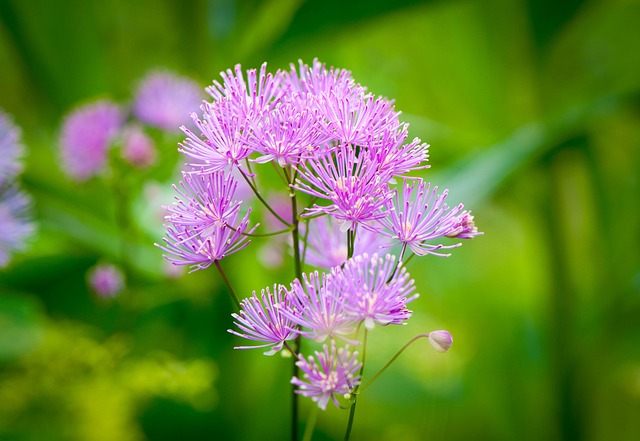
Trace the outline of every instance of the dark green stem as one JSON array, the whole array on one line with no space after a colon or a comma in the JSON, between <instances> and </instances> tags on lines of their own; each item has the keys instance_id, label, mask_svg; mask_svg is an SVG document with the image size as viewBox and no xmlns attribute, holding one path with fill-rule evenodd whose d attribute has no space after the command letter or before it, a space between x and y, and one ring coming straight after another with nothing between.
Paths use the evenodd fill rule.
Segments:
<instances>
[{"instance_id":1,"label":"dark green stem","mask_svg":"<svg viewBox=\"0 0 640 441\"><path fill-rule=\"evenodd\" d=\"M357 397L359 392L359 386L356 386L352 392L353 400L350 410L349 417L345 434L344 441L349 441L354 421L357 401ZM368 330L365 328L363 340L363 344L362 363L359 374L362 380L365 365L366 357L366 348L367 342Z\"/></svg>"},{"instance_id":2,"label":"dark green stem","mask_svg":"<svg viewBox=\"0 0 640 441\"><path fill-rule=\"evenodd\" d=\"M356 233L355 230L350 229L348 230L347 231L347 259L349 259L353 257L355 245L355 237Z\"/></svg>"},{"instance_id":3,"label":"dark green stem","mask_svg":"<svg viewBox=\"0 0 640 441\"><path fill-rule=\"evenodd\" d=\"M234 301L237 310L240 310L240 302L227 277L220 264L218 260L217 260L213 262L221 275L228 289L233 301Z\"/></svg>"},{"instance_id":4,"label":"dark green stem","mask_svg":"<svg viewBox=\"0 0 640 441\"><path fill-rule=\"evenodd\" d=\"M257 188L245 174L241 169L241 174L256 196L261 202L271 213L277 219L282 223L288 227L292 225L285 220L279 215L275 211L262 196L259 192Z\"/></svg>"},{"instance_id":5,"label":"dark green stem","mask_svg":"<svg viewBox=\"0 0 640 441\"><path fill-rule=\"evenodd\" d=\"M292 226L292 231L293 253L295 276L298 280L302 280L302 265L300 249L300 244L299 225L296 192L291 188L291 192ZM298 396L295 392L295 385L292 385L292 416L291 437L292 441L297 441L298 435L299 403ZM293 359L293 377L299 377L299 368L296 363L297 359ZM296 351L300 354L301 346L301 336L299 334L296 339Z\"/></svg>"}]
</instances>

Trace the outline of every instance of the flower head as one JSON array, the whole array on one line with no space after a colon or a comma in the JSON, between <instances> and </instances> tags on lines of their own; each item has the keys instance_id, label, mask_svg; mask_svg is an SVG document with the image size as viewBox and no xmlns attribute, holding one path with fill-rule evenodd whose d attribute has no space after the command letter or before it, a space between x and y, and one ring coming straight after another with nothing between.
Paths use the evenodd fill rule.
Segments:
<instances>
[{"instance_id":1,"label":"flower head","mask_svg":"<svg viewBox=\"0 0 640 441\"><path fill-rule=\"evenodd\" d=\"M307 210L304 216L311 216L323 213L328 214L341 221L341 231L355 230L358 223L364 223L381 218L387 215L379 210L392 196L392 192L388 189L388 182L392 176L387 173L380 173L379 165L373 156L366 151L352 146L345 146L336 152L329 155L303 163L299 170L300 176L294 187L302 192L328 200L330 204L326 206L315 205Z\"/></svg>"},{"instance_id":2,"label":"flower head","mask_svg":"<svg viewBox=\"0 0 640 441\"><path fill-rule=\"evenodd\" d=\"M352 258L346 262L343 268L333 268L332 273L332 281L341 292L344 299L344 310L359 321L363 321L366 328L371 330L376 325L402 324L413 314L407 307L407 304L417 298L418 294L412 294L415 288L414 282L406 271L404 267L396 268L395 256L387 255L383 258L375 254L370 257L366 254Z\"/></svg>"},{"instance_id":3,"label":"flower head","mask_svg":"<svg viewBox=\"0 0 640 441\"><path fill-rule=\"evenodd\" d=\"M143 168L151 166L156 160L156 152L154 142L143 130L140 126L133 125L125 128L122 133L121 140L122 157L130 164L136 167Z\"/></svg>"},{"instance_id":4,"label":"flower head","mask_svg":"<svg viewBox=\"0 0 640 441\"><path fill-rule=\"evenodd\" d=\"M298 325L309 329L309 331L299 331L304 336L322 342L328 337L345 339L346 335L352 333L355 329L356 320L343 311L343 300L340 292L332 288L330 275L324 274L320 278L320 274L316 271L308 275L304 274L302 283L297 278L291 285L291 290L285 291L292 307L282 312Z\"/></svg>"},{"instance_id":5,"label":"flower head","mask_svg":"<svg viewBox=\"0 0 640 441\"><path fill-rule=\"evenodd\" d=\"M325 410L329 400L332 400L336 407L341 407L337 397L342 396L349 397L354 388L360 383L360 376L358 372L362 364L357 359L357 352L351 353L347 347L337 349L334 339L329 346L324 343L322 352L315 351L315 356L310 356L306 360L303 356L295 363L303 373L303 380L293 376L291 383L298 387L296 393L310 398L317 403L319 408Z\"/></svg>"},{"instance_id":6,"label":"flower head","mask_svg":"<svg viewBox=\"0 0 640 441\"><path fill-rule=\"evenodd\" d=\"M304 64L300 59L298 70L293 63L290 66L290 71L283 74L283 83L288 87L291 92L296 93L310 94L314 96L321 96L322 93L334 92L337 96L345 96L351 93L355 90L364 93L365 91L363 87L356 84L353 79L350 71L331 67L327 69L326 65L314 58L311 66Z\"/></svg>"},{"instance_id":7,"label":"flower head","mask_svg":"<svg viewBox=\"0 0 640 441\"><path fill-rule=\"evenodd\" d=\"M455 226L452 231L447 234L447 237L451 237L463 239L470 239L483 234L483 232L479 232L476 227L474 221L474 216L468 211L464 211L456 217L456 221Z\"/></svg>"},{"instance_id":8,"label":"flower head","mask_svg":"<svg viewBox=\"0 0 640 441\"><path fill-rule=\"evenodd\" d=\"M401 125L398 119L399 112L394 109L393 102L381 97L375 97L371 94L364 94L363 89L355 88L345 95L333 90L323 94L319 102L320 109L327 122L325 130L341 144L350 144L360 146L368 145L378 148L380 140L385 138L388 134L397 132Z\"/></svg>"},{"instance_id":9,"label":"flower head","mask_svg":"<svg viewBox=\"0 0 640 441\"><path fill-rule=\"evenodd\" d=\"M189 119L189 113L198 106L204 95L202 89L192 80L167 71L156 71L150 73L142 79L137 88L133 105L133 112L140 121L166 131L177 132L180 126L186 123Z\"/></svg>"},{"instance_id":10,"label":"flower head","mask_svg":"<svg viewBox=\"0 0 640 441\"><path fill-rule=\"evenodd\" d=\"M229 69L221 73L222 83L215 81L206 90L216 101L227 100L231 105L230 112L243 120L254 119L271 110L282 97L285 92L281 86L282 75L279 70L275 75L266 72L266 63L263 63L259 71L253 68L246 71L246 81L240 64L236 65L233 71Z\"/></svg>"},{"instance_id":11,"label":"flower head","mask_svg":"<svg viewBox=\"0 0 640 441\"><path fill-rule=\"evenodd\" d=\"M24 148L21 141L21 130L13 122L11 117L0 110L0 185L4 185L5 183L10 181L22 171L23 165L21 159L24 152Z\"/></svg>"},{"instance_id":12,"label":"flower head","mask_svg":"<svg viewBox=\"0 0 640 441\"><path fill-rule=\"evenodd\" d=\"M182 129L188 138L180 145L179 151L196 161L188 164L204 173L214 172L235 166L240 167L240 162L253 153L253 149L247 143L245 137L248 122L246 117L237 114L233 102L227 99L221 99L213 103L204 102L201 107L203 113L201 121L195 113L190 114L201 135L200 137L183 125Z\"/></svg>"},{"instance_id":13,"label":"flower head","mask_svg":"<svg viewBox=\"0 0 640 441\"><path fill-rule=\"evenodd\" d=\"M116 104L106 100L101 100L80 107L71 112L64 120L60 139L61 157L64 169L68 176L77 181L84 181L100 173L106 166L108 149L123 125L124 120L121 110Z\"/></svg>"},{"instance_id":14,"label":"flower head","mask_svg":"<svg viewBox=\"0 0 640 441\"><path fill-rule=\"evenodd\" d=\"M124 276L120 269L111 264L100 263L88 270L87 279L90 287L97 296L101 298L114 298L125 288Z\"/></svg>"},{"instance_id":15,"label":"flower head","mask_svg":"<svg viewBox=\"0 0 640 441\"><path fill-rule=\"evenodd\" d=\"M240 250L250 243L245 233L251 233L255 228L248 231L250 208L242 219L238 222L241 202L232 199L237 185L231 174L220 172L204 175L187 175L180 184L183 189L173 186L178 194L173 204L167 207L169 214L164 219L169 223L164 246L157 245L169 254L164 256L175 265L192 265L194 271L206 268L214 262Z\"/></svg>"},{"instance_id":16,"label":"flower head","mask_svg":"<svg viewBox=\"0 0 640 441\"><path fill-rule=\"evenodd\" d=\"M285 102L279 104L270 112L255 122L249 124L251 129L246 140L253 149L263 155L253 161L260 163L264 163L276 160L281 167L298 164L302 160L314 155L318 150L323 151L322 146L328 142L330 138L318 130L318 114L312 108L300 107L290 102Z\"/></svg>"},{"instance_id":17,"label":"flower head","mask_svg":"<svg viewBox=\"0 0 640 441\"><path fill-rule=\"evenodd\" d=\"M5 267L10 261L14 253L23 249L27 239L34 232L34 226L31 220L30 212L31 200L27 194L19 190L14 186L0 186L0 267Z\"/></svg>"},{"instance_id":18,"label":"flower head","mask_svg":"<svg viewBox=\"0 0 640 441\"><path fill-rule=\"evenodd\" d=\"M295 323L281 312L289 308L289 301L283 294L284 290L282 286L273 285L273 292L267 288L262 290L260 298L253 292L252 296L241 301L241 308L239 313L233 313L234 323L241 332L229 329L228 332L247 339L265 343L257 346L239 346L234 349L243 349L271 347L264 355L272 355L281 350L285 342L296 338Z\"/></svg>"},{"instance_id":19,"label":"flower head","mask_svg":"<svg viewBox=\"0 0 640 441\"><path fill-rule=\"evenodd\" d=\"M459 247L460 244L447 245L430 243L428 242L445 236L456 237L472 237L480 233L472 231L472 216L470 220L468 212L464 212L462 203L450 209L445 202L448 193L446 189L442 194L437 194L437 187L431 187L420 179L412 184L405 181L401 192L397 190L395 200L388 201L386 205L388 216L378 221L386 228L380 232L395 240L395 244L399 243L410 248L417 255L433 254L440 256L450 256L437 250Z\"/></svg>"}]
</instances>

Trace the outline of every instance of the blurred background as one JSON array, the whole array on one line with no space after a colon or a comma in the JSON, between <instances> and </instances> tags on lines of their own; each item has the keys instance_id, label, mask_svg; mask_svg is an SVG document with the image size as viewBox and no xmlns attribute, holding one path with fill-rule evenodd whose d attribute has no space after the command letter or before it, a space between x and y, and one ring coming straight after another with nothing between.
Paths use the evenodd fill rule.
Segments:
<instances>
[{"instance_id":1,"label":"blurred background","mask_svg":"<svg viewBox=\"0 0 640 441\"><path fill-rule=\"evenodd\" d=\"M409 269L421 294L408 326L377 330L371 336L368 367L374 373L412 336L437 329L449 329L456 342L447 354L436 353L424 345L413 345L359 400L353 440L640 440L640 210L640 2L633 0L524 0L360 1L108 0L0 0L0 106L22 130L26 167L19 182L32 197L36 234L0 273L0 440L214 440L287 439L289 427L289 361L251 351L233 351L239 340L228 333L232 304L216 271L169 275L156 243L164 234L154 207L170 202L180 160L176 150L181 134L150 131L160 155L159 165L132 177L127 201L133 213L128 257L119 253L118 197L103 179L74 183L60 171L58 145L63 116L79 104L104 97L122 103L130 101L140 79L154 68L168 69L206 86L237 62L250 69L267 60L270 71L317 57L328 65L347 69L373 93L394 99L413 136L430 143L430 168L424 178L450 191L450 200L471 209L483 236L467 242L447 259L429 256L413 260ZM257 258L258 242L225 260L223 265L240 295L292 278L291 268L267 269ZM104 299L87 288L87 271L104 260L123 266L127 287L115 298ZM314 440L341 439L348 413L332 407L319 415ZM312 403L303 399L302 418L306 419Z\"/></svg>"}]
</instances>

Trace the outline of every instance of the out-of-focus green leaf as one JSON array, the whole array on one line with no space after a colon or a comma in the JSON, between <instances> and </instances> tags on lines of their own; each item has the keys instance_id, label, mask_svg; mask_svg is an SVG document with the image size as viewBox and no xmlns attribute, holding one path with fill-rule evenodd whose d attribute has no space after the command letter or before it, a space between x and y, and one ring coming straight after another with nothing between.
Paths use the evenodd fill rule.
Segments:
<instances>
[{"instance_id":1,"label":"out-of-focus green leaf","mask_svg":"<svg viewBox=\"0 0 640 441\"><path fill-rule=\"evenodd\" d=\"M450 193L458 200L462 200L471 205L478 204L494 194L502 184L550 148L562 142L585 124L587 119L615 98L604 98L592 104L574 107L564 113L557 114L549 117L547 121L534 122L523 126L503 141L481 150L472 153L442 172L430 174L430 179L451 189Z\"/></svg>"},{"instance_id":2,"label":"out-of-focus green leaf","mask_svg":"<svg viewBox=\"0 0 640 441\"><path fill-rule=\"evenodd\" d=\"M24 296L0 292L0 360L5 360L20 356L33 350L41 340L43 336L43 317L38 303L32 299Z\"/></svg>"},{"instance_id":3,"label":"out-of-focus green leaf","mask_svg":"<svg viewBox=\"0 0 640 441\"><path fill-rule=\"evenodd\" d=\"M574 19L558 36L550 48L544 64L541 78L543 89L548 95L546 99L546 107L553 107L579 104L606 94L622 94L637 91L640 86L640 35L637 28L640 21L640 2L624 0L590 1Z\"/></svg>"}]
</instances>

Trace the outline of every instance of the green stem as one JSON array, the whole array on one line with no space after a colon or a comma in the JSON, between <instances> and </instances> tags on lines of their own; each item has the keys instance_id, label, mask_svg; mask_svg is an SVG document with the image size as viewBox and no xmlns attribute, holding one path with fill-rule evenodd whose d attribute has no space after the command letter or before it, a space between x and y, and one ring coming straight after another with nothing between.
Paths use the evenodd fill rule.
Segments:
<instances>
[{"instance_id":1,"label":"green stem","mask_svg":"<svg viewBox=\"0 0 640 441\"><path fill-rule=\"evenodd\" d=\"M355 245L355 236L356 232L354 230L350 229L348 230L347 231L347 259L349 259L353 257Z\"/></svg>"},{"instance_id":2,"label":"green stem","mask_svg":"<svg viewBox=\"0 0 640 441\"><path fill-rule=\"evenodd\" d=\"M262 196L259 192L257 188L245 174L241 169L241 174L256 196L261 202L271 213L277 219L282 223L288 227L292 225L285 220L273 210L273 209L268 203Z\"/></svg>"},{"instance_id":3,"label":"green stem","mask_svg":"<svg viewBox=\"0 0 640 441\"><path fill-rule=\"evenodd\" d=\"M240 302L227 277L220 264L218 260L217 260L213 262L221 275L228 289L233 301L234 301L237 310L240 310Z\"/></svg>"},{"instance_id":4,"label":"green stem","mask_svg":"<svg viewBox=\"0 0 640 441\"><path fill-rule=\"evenodd\" d=\"M298 280L302 280L302 266L300 248L300 240L298 215L297 200L295 191L291 189L292 229L291 233L292 235L295 275ZM299 406L298 394L295 393L295 385L292 384L292 416L291 437L292 441L297 441L298 433L298 422L299 414L298 410ZM293 377L299 377L299 368L296 363L297 359L294 358L293 363ZM295 339L297 352L300 353L301 343L301 336L299 335Z\"/></svg>"},{"instance_id":5,"label":"green stem","mask_svg":"<svg viewBox=\"0 0 640 441\"><path fill-rule=\"evenodd\" d=\"M302 441L311 441L313 434L318 415L319 407L314 405L310 413L306 426Z\"/></svg>"},{"instance_id":6,"label":"green stem","mask_svg":"<svg viewBox=\"0 0 640 441\"><path fill-rule=\"evenodd\" d=\"M385 366L378 371L365 385L360 388L360 392L364 390L370 385L388 368L389 368L394 361L412 344L416 341L421 338L428 338L430 334L422 334L417 336L412 339L407 343L389 360Z\"/></svg>"},{"instance_id":7,"label":"green stem","mask_svg":"<svg viewBox=\"0 0 640 441\"><path fill-rule=\"evenodd\" d=\"M353 397L353 401L350 410L349 417L345 434L344 441L349 441L354 421L357 401L357 397L359 392L359 387L357 385L352 393ZM368 330L365 328L363 339L362 363L359 374L362 380L365 365L366 357L366 348L367 342Z\"/></svg>"}]
</instances>

